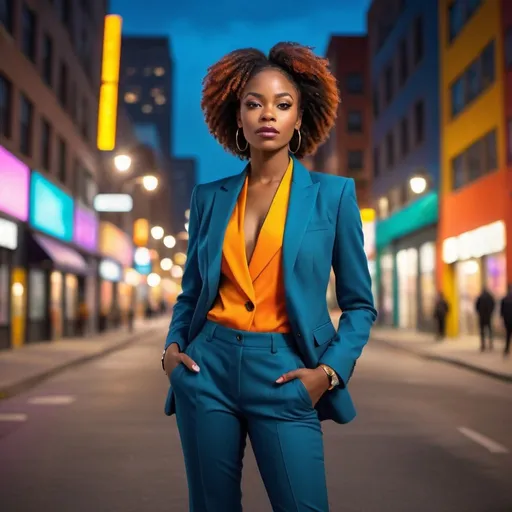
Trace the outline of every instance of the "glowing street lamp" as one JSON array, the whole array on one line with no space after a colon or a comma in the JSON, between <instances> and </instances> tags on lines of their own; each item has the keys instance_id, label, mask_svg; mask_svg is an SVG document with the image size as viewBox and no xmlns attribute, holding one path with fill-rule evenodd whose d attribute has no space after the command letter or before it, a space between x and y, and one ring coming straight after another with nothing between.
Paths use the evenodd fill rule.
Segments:
<instances>
[{"instance_id":1,"label":"glowing street lamp","mask_svg":"<svg viewBox=\"0 0 512 512\"><path fill-rule=\"evenodd\" d=\"M176 245L176 239L171 235L167 235L163 240L163 242L166 247L171 249L175 247Z\"/></svg>"},{"instance_id":2,"label":"glowing street lamp","mask_svg":"<svg viewBox=\"0 0 512 512\"><path fill-rule=\"evenodd\" d=\"M121 154L114 157L114 164L116 168L119 172L125 172L129 170L131 166L132 160L130 156L123 154Z\"/></svg>"},{"instance_id":3,"label":"glowing street lamp","mask_svg":"<svg viewBox=\"0 0 512 512\"><path fill-rule=\"evenodd\" d=\"M171 259L169 258L164 258L163 260L162 258L160 265L162 269L162 270L167 271L171 270L172 266L173 268L173 263Z\"/></svg>"},{"instance_id":4,"label":"glowing street lamp","mask_svg":"<svg viewBox=\"0 0 512 512\"><path fill-rule=\"evenodd\" d=\"M156 190L158 186L159 182L157 177L153 175L145 175L142 179L142 184L145 189L146 190L150 192Z\"/></svg>"},{"instance_id":5,"label":"glowing street lamp","mask_svg":"<svg viewBox=\"0 0 512 512\"><path fill-rule=\"evenodd\" d=\"M417 194L421 194L426 190L427 186L427 182L425 178L421 176L415 176L410 179L409 184L411 189L413 193Z\"/></svg>"},{"instance_id":6,"label":"glowing street lamp","mask_svg":"<svg viewBox=\"0 0 512 512\"><path fill-rule=\"evenodd\" d=\"M176 265L172 267L171 272L171 276L174 278L178 279L182 277L183 275L183 270L180 266Z\"/></svg>"},{"instance_id":7,"label":"glowing street lamp","mask_svg":"<svg viewBox=\"0 0 512 512\"><path fill-rule=\"evenodd\" d=\"M164 230L162 227L158 226L154 226L151 230L151 234L152 236L155 240L159 240L163 238L164 234Z\"/></svg>"},{"instance_id":8,"label":"glowing street lamp","mask_svg":"<svg viewBox=\"0 0 512 512\"><path fill-rule=\"evenodd\" d=\"M161 279L159 275L155 273L150 273L147 277L147 282L148 286L153 287L155 287L159 285L161 281Z\"/></svg>"}]
</instances>

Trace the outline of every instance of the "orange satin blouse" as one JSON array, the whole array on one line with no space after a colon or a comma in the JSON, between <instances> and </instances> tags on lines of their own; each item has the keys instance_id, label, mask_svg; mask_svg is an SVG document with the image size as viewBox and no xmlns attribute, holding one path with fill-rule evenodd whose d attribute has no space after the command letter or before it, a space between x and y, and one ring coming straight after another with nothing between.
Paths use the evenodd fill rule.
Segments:
<instances>
[{"instance_id":1,"label":"orange satin blouse","mask_svg":"<svg viewBox=\"0 0 512 512\"><path fill-rule=\"evenodd\" d=\"M258 332L273 332L284 333L292 331L287 315L282 264L282 248L293 170L293 161L291 160L277 190L257 240L253 255L248 265L245 250L244 223L248 184L247 177L227 226L223 246L221 269L221 278L217 298L208 315L208 319L230 328Z\"/></svg>"}]
</instances>

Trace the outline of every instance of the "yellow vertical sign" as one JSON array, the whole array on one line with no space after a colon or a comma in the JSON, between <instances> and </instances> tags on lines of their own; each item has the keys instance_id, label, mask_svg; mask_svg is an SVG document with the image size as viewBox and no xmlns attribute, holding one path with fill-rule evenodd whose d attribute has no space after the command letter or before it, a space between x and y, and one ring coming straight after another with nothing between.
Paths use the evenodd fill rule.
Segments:
<instances>
[{"instance_id":1,"label":"yellow vertical sign","mask_svg":"<svg viewBox=\"0 0 512 512\"><path fill-rule=\"evenodd\" d=\"M26 308L26 273L25 269L19 268L14 268L12 272L11 291L11 347L18 347L24 344L25 338Z\"/></svg>"},{"instance_id":2,"label":"yellow vertical sign","mask_svg":"<svg viewBox=\"0 0 512 512\"><path fill-rule=\"evenodd\" d=\"M118 90L121 48L122 18L117 15L106 15L105 20L100 95L98 116L97 145L98 149L104 151L109 151L114 149L116 136L117 112Z\"/></svg>"}]
</instances>

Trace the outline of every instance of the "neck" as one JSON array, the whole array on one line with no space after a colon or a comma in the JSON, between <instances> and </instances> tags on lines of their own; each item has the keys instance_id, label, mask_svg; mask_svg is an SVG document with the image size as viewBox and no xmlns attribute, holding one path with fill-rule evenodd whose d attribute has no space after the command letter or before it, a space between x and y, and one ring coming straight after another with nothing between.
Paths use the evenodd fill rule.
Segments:
<instances>
[{"instance_id":1,"label":"neck","mask_svg":"<svg viewBox=\"0 0 512 512\"><path fill-rule=\"evenodd\" d=\"M250 180L253 182L269 183L273 181L280 181L284 175L288 167L290 157L287 150L274 153L255 152L251 154L250 165Z\"/></svg>"}]
</instances>

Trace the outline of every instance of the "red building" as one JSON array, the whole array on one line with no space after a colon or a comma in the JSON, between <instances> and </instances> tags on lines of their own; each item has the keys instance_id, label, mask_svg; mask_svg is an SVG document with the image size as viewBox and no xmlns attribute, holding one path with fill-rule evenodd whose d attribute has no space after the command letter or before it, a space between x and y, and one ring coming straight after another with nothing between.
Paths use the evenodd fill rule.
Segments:
<instances>
[{"instance_id":1,"label":"red building","mask_svg":"<svg viewBox=\"0 0 512 512\"><path fill-rule=\"evenodd\" d=\"M318 149L314 161L315 170L322 172L350 177L355 180L358 199L361 208L371 208L372 153L370 148L371 126L371 92L369 71L368 40L366 36L350 36L332 36L328 45L327 54L332 72L337 79L341 100L336 123L326 143Z\"/></svg>"}]
</instances>

